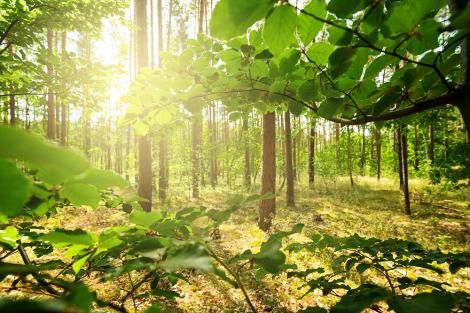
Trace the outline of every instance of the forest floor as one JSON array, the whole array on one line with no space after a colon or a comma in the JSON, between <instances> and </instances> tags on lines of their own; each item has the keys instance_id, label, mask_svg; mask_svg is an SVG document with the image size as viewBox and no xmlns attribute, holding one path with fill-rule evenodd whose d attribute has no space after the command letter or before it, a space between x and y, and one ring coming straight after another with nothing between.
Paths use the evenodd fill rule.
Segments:
<instances>
[{"instance_id":1,"label":"forest floor","mask_svg":"<svg viewBox=\"0 0 470 313\"><path fill-rule=\"evenodd\" d=\"M412 216L406 216L402 209L402 196L396 181L384 178L378 183L375 178L356 178L356 184L352 189L347 178L318 178L314 191L299 182L296 187L296 207L285 208L284 190L277 199L277 212L271 232L290 229L294 224L303 223L305 227L302 233L290 236L285 242L304 241L314 233L344 236L355 234L383 239L398 238L415 241L430 249L437 247L446 251L470 251L470 190L444 191L439 187L429 185L423 180L411 180ZM254 271L245 268L241 275L249 291L250 297L260 312L295 312L309 306L328 307L338 300L334 295L322 296L321 292L314 292L302 298L305 289L299 280L287 279L285 274L275 277L267 276L258 283L254 277ZM167 312L250 312L240 292L210 273L192 273L188 282L180 281L174 289L182 296L177 299L177 306L171 305ZM221 238L210 242L213 250L225 261L247 249L257 249L270 235L258 230L257 223L258 206L254 203L235 212L229 220L220 227ZM69 207L61 212L55 220L58 226L68 228L81 228L94 231L122 223L123 219L122 210L101 208L95 210ZM171 199L169 206L173 210L194 205L203 205L209 208L223 208L227 199L242 192L230 188L203 189L201 200L188 201L183 192ZM288 263L296 263L299 268L323 266L329 262L327 257L302 253L287 254ZM460 270L457 278L453 277L452 286L470 293L470 270ZM125 293L118 285L101 285L97 292L112 300ZM148 304L148 300L139 300L138 308L142 308ZM371 281L375 277L359 278Z\"/></svg>"}]
</instances>

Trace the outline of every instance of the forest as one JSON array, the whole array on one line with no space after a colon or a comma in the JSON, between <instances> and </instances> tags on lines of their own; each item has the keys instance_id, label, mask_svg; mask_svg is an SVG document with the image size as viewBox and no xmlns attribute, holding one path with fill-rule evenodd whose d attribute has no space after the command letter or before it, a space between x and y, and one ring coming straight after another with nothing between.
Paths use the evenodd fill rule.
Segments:
<instances>
[{"instance_id":1,"label":"forest","mask_svg":"<svg viewBox=\"0 0 470 313\"><path fill-rule=\"evenodd\" d=\"M470 0L0 0L0 312L15 313L163 312L386 313L470 313L470 34Z\"/></svg>"}]
</instances>

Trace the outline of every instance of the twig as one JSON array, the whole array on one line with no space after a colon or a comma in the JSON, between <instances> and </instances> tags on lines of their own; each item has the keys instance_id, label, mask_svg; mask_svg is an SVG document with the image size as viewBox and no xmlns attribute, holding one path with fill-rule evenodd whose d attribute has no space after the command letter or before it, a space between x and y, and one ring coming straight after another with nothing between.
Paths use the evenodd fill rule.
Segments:
<instances>
[{"instance_id":1,"label":"twig","mask_svg":"<svg viewBox=\"0 0 470 313\"><path fill-rule=\"evenodd\" d=\"M238 275L234 272L232 270L221 258L219 258L211 248L207 246L208 247L206 247L210 255L222 266L232 275L240 288L243 294L246 301L254 313L257 313L257 311L250 299L248 294L241 280Z\"/></svg>"}]
</instances>

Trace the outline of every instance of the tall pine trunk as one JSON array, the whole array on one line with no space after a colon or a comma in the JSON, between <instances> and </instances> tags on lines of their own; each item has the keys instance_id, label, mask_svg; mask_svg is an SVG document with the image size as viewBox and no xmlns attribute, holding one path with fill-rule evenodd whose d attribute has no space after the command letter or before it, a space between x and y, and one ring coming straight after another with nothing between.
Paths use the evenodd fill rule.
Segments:
<instances>
[{"instance_id":1,"label":"tall pine trunk","mask_svg":"<svg viewBox=\"0 0 470 313\"><path fill-rule=\"evenodd\" d=\"M417 171L419 170L419 148L418 131L418 126L416 125L414 125L414 170Z\"/></svg>"},{"instance_id":2,"label":"tall pine trunk","mask_svg":"<svg viewBox=\"0 0 470 313\"><path fill-rule=\"evenodd\" d=\"M402 159L401 166L401 170L403 177L403 188L402 188L404 195L404 206L405 214L411 215L410 204L409 190L408 181L408 165L407 138L406 127L399 125L400 138L401 158Z\"/></svg>"},{"instance_id":3,"label":"tall pine trunk","mask_svg":"<svg viewBox=\"0 0 470 313\"><path fill-rule=\"evenodd\" d=\"M398 165L399 179L399 185L401 190L404 190L404 186L403 165L402 140L401 131L402 127L401 124L396 128L395 133L395 137L397 141L397 147L396 151L398 155L398 161L399 167Z\"/></svg>"},{"instance_id":4,"label":"tall pine trunk","mask_svg":"<svg viewBox=\"0 0 470 313\"><path fill-rule=\"evenodd\" d=\"M249 131L249 125L248 114L244 114L243 117L243 122L242 129L243 127L244 149L244 184L248 191L251 187L251 172L250 155L249 134L248 129Z\"/></svg>"},{"instance_id":5,"label":"tall pine trunk","mask_svg":"<svg viewBox=\"0 0 470 313\"><path fill-rule=\"evenodd\" d=\"M381 173L381 133L380 129L376 129L376 149L377 167L377 180L380 181Z\"/></svg>"},{"instance_id":6,"label":"tall pine trunk","mask_svg":"<svg viewBox=\"0 0 470 313\"><path fill-rule=\"evenodd\" d=\"M309 142L308 147L309 147L308 160L308 166L309 182L309 186L312 190L314 188L315 174L315 147L316 137L315 126L315 121L312 117L312 119L310 127Z\"/></svg>"},{"instance_id":7,"label":"tall pine trunk","mask_svg":"<svg viewBox=\"0 0 470 313\"><path fill-rule=\"evenodd\" d=\"M352 188L354 186L354 182L352 172L352 152L351 133L350 127L351 126L347 125L347 135L348 153L348 171L350 180L350 184Z\"/></svg>"},{"instance_id":8,"label":"tall pine trunk","mask_svg":"<svg viewBox=\"0 0 470 313\"><path fill-rule=\"evenodd\" d=\"M275 122L275 112L263 114L263 124L262 161L261 194L271 193L273 197L272 199L263 199L260 204L258 225L263 231L267 231L271 227L275 212L275 196L276 174L276 167L275 144L276 137Z\"/></svg>"},{"instance_id":9,"label":"tall pine trunk","mask_svg":"<svg viewBox=\"0 0 470 313\"><path fill-rule=\"evenodd\" d=\"M55 121L56 117L55 116L55 103L54 94L53 90L51 86L48 87L47 102L47 138L51 140L55 140L55 132L56 128ZM53 52L53 32L50 28L47 31L47 38L48 56L52 58ZM54 70L50 60L48 60L47 69L47 74L52 82L54 75Z\"/></svg>"},{"instance_id":10,"label":"tall pine trunk","mask_svg":"<svg viewBox=\"0 0 470 313\"><path fill-rule=\"evenodd\" d=\"M64 146L66 145L67 135L67 115L68 117L64 96L62 96L61 99L61 117L60 122L61 120L60 129L60 143L63 147ZM61 39L62 61L65 62L66 58L66 48L67 38L67 34L64 30L64 32L62 32ZM62 85L62 93L65 94L65 87L66 86Z\"/></svg>"},{"instance_id":11,"label":"tall pine trunk","mask_svg":"<svg viewBox=\"0 0 470 313\"><path fill-rule=\"evenodd\" d=\"M295 206L294 183L293 155L292 147L291 124L290 112L286 111L284 114L285 126L285 170L287 187L286 192L286 206Z\"/></svg>"},{"instance_id":12,"label":"tall pine trunk","mask_svg":"<svg viewBox=\"0 0 470 313\"><path fill-rule=\"evenodd\" d=\"M140 197L146 199L146 201L141 201L140 204L145 211L151 211L152 205L152 162L151 143L148 134L143 136L138 136L138 158L139 162L138 179L138 192ZM147 17L147 0L134 0L136 13L136 25L137 29L136 38L137 63L138 73L143 68L148 67L149 63L148 48Z\"/></svg>"},{"instance_id":13,"label":"tall pine trunk","mask_svg":"<svg viewBox=\"0 0 470 313\"><path fill-rule=\"evenodd\" d=\"M434 164L435 160L435 135L434 126L431 121L431 123L429 126L429 158L432 164Z\"/></svg>"}]
</instances>

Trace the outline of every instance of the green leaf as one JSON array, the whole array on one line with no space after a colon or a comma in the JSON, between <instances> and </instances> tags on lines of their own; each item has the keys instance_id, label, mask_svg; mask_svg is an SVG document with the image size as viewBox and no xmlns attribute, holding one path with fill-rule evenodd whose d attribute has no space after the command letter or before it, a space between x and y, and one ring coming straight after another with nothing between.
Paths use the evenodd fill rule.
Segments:
<instances>
[{"instance_id":1,"label":"green leaf","mask_svg":"<svg viewBox=\"0 0 470 313\"><path fill-rule=\"evenodd\" d=\"M255 59L265 60L270 59L274 56L268 49L264 49L263 51L255 55Z\"/></svg>"},{"instance_id":2,"label":"green leaf","mask_svg":"<svg viewBox=\"0 0 470 313\"><path fill-rule=\"evenodd\" d=\"M397 103L397 102L401 97L402 96L401 91L394 89L390 92L381 97L378 102L374 105L373 110L373 114L377 116L381 114L382 113L393 104Z\"/></svg>"},{"instance_id":3,"label":"green leaf","mask_svg":"<svg viewBox=\"0 0 470 313\"><path fill-rule=\"evenodd\" d=\"M303 106L300 102L294 101L290 101L288 105L288 108L291 113L296 116L300 116L300 115L304 110L304 104Z\"/></svg>"},{"instance_id":4,"label":"green leaf","mask_svg":"<svg viewBox=\"0 0 470 313\"><path fill-rule=\"evenodd\" d=\"M317 112L318 115L323 118L328 119L334 116L342 103L343 103L343 100L339 98L328 98L322 102Z\"/></svg>"},{"instance_id":5,"label":"green leaf","mask_svg":"<svg viewBox=\"0 0 470 313\"><path fill-rule=\"evenodd\" d=\"M363 310L382 300L385 300L389 295L388 291L380 287L374 285L366 284L362 284L359 288L348 291L346 295L342 297L340 301L331 309L330 313L359 313Z\"/></svg>"},{"instance_id":6,"label":"green leaf","mask_svg":"<svg viewBox=\"0 0 470 313\"><path fill-rule=\"evenodd\" d=\"M71 245L92 246L96 241L93 236L88 233L84 231L79 230L75 231L65 230L56 230L46 233L48 234L43 234L38 237L40 240L49 242L54 245L61 246Z\"/></svg>"},{"instance_id":7,"label":"green leaf","mask_svg":"<svg viewBox=\"0 0 470 313\"><path fill-rule=\"evenodd\" d=\"M419 313L423 312L430 313L437 313L450 312L454 305L453 297L449 294L444 292L434 290L430 293L422 293L415 296L410 299L406 299L400 298L396 299L396 302L390 302L392 306L396 303L397 310L398 312L415 313Z\"/></svg>"},{"instance_id":8,"label":"green leaf","mask_svg":"<svg viewBox=\"0 0 470 313\"><path fill-rule=\"evenodd\" d=\"M364 80L369 79L375 79L378 74L387 66L390 65L394 65L398 63L398 59L393 57L394 56L386 55L382 55L373 60L369 66L367 68L364 76Z\"/></svg>"},{"instance_id":9,"label":"green leaf","mask_svg":"<svg viewBox=\"0 0 470 313\"><path fill-rule=\"evenodd\" d=\"M298 87L297 92L297 97L302 100L305 101L309 101L315 98L316 91L314 88L314 82L309 80L303 83Z\"/></svg>"},{"instance_id":10,"label":"green leaf","mask_svg":"<svg viewBox=\"0 0 470 313\"><path fill-rule=\"evenodd\" d=\"M105 189L111 187L126 187L130 184L124 179L115 173L110 171L91 168L71 181L75 182L93 185L99 189Z\"/></svg>"},{"instance_id":11,"label":"green leaf","mask_svg":"<svg viewBox=\"0 0 470 313\"><path fill-rule=\"evenodd\" d=\"M308 58L310 59L317 64L320 65L324 66L328 64L328 61L331 54L334 50L334 46L327 42L317 42L319 43L314 43L309 49L307 53Z\"/></svg>"},{"instance_id":12,"label":"green leaf","mask_svg":"<svg viewBox=\"0 0 470 313\"><path fill-rule=\"evenodd\" d=\"M21 212L23 205L29 197L31 190L31 183L17 168L13 163L9 162L4 159L0 158L0 213L7 216L13 216L17 215Z\"/></svg>"},{"instance_id":13,"label":"green leaf","mask_svg":"<svg viewBox=\"0 0 470 313\"><path fill-rule=\"evenodd\" d=\"M0 242L6 243L14 249L17 245L17 240L21 238L20 237L16 228L12 226L7 226L7 227L1 230L0 231Z\"/></svg>"},{"instance_id":14,"label":"green leaf","mask_svg":"<svg viewBox=\"0 0 470 313\"><path fill-rule=\"evenodd\" d=\"M281 5L274 8L273 10L266 19L263 31L263 37L270 51L275 55L279 55L288 45L294 41L294 33L297 23L297 16L294 8L289 5Z\"/></svg>"},{"instance_id":15,"label":"green leaf","mask_svg":"<svg viewBox=\"0 0 470 313\"><path fill-rule=\"evenodd\" d=\"M355 0L351 1L339 0L330 0L327 7L328 11L336 15L337 17L344 18L351 16L354 13L364 8L365 1L363 0Z\"/></svg>"},{"instance_id":16,"label":"green leaf","mask_svg":"<svg viewBox=\"0 0 470 313\"><path fill-rule=\"evenodd\" d=\"M60 191L60 195L65 198L69 200L76 205L87 205L93 207L91 208L95 208L98 206L100 198L100 194L98 190L95 186L89 184L79 183L66 183Z\"/></svg>"},{"instance_id":17,"label":"green leaf","mask_svg":"<svg viewBox=\"0 0 470 313\"><path fill-rule=\"evenodd\" d=\"M91 256L91 254L89 254L85 256L76 261L72 264L72 268L75 273L77 274L86 262Z\"/></svg>"},{"instance_id":18,"label":"green leaf","mask_svg":"<svg viewBox=\"0 0 470 313\"><path fill-rule=\"evenodd\" d=\"M298 313L327 313L327 310L323 308L319 307L308 307L308 308L295 312Z\"/></svg>"},{"instance_id":19,"label":"green leaf","mask_svg":"<svg viewBox=\"0 0 470 313\"><path fill-rule=\"evenodd\" d=\"M146 227L147 228L154 224L162 219L162 216L160 212L156 211L149 212L141 211L133 211L129 217L129 221L137 225Z\"/></svg>"},{"instance_id":20,"label":"green leaf","mask_svg":"<svg viewBox=\"0 0 470 313\"><path fill-rule=\"evenodd\" d=\"M252 0L248 1L240 0L220 0L215 7L210 22L210 28L212 36L222 39L227 40L233 37L244 34L249 27L266 16L274 4L274 0Z\"/></svg>"},{"instance_id":21,"label":"green leaf","mask_svg":"<svg viewBox=\"0 0 470 313\"><path fill-rule=\"evenodd\" d=\"M39 176L46 182L54 185L65 182L68 178L81 173L90 167L89 163L76 153L66 149L60 148L46 142L40 137L16 128L7 127L2 125L0 128L0 157L15 159L27 162L32 167L39 170Z\"/></svg>"},{"instance_id":22,"label":"green leaf","mask_svg":"<svg viewBox=\"0 0 470 313\"><path fill-rule=\"evenodd\" d=\"M167 270L172 271L176 269L183 268L189 268L196 269L200 270L204 272L208 272L212 270L211 258L207 252L202 246L195 244L188 244L183 247L171 253L163 263L162 266Z\"/></svg>"},{"instance_id":23,"label":"green leaf","mask_svg":"<svg viewBox=\"0 0 470 313\"><path fill-rule=\"evenodd\" d=\"M298 22L297 31L301 40L304 45L310 44L314 39L323 26L323 22L319 21L304 13L301 13L298 18ZM315 16L323 19L326 18L326 4L324 0L311 0L309 4L304 7L304 11L314 15Z\"/></svg>"},{"instance_id":24,"label":"green leaf","mask_svg":"<svg viewBox=\"0 0 470 313\"><path fill-rule=\"evenodd\" d=\"M137 120L133 125L136 135L140 136L144 136L148 133L150 128L148 124L145 122L141 120Z\"/></svg>"}]
</instances>

